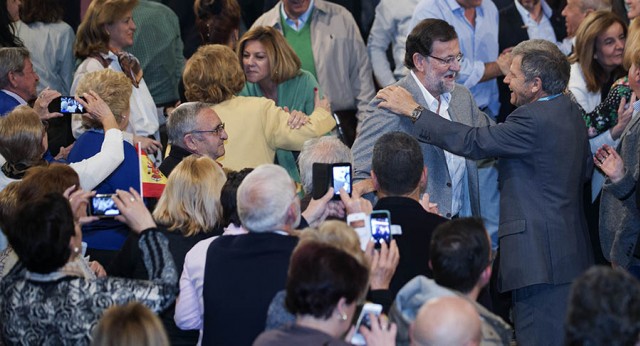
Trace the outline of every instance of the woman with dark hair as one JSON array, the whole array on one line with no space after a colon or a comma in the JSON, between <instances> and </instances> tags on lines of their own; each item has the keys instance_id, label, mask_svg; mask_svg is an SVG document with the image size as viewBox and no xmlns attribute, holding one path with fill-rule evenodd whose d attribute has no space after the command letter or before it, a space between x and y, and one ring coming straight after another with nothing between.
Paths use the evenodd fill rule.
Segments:
<instances>
[{"instance_id":1,"label":"woman with dark hair","mask_svg":"<svg viewBox=\"0 0 640 346\"><path fill-rule=\"evenodd\" d=\"M21 0L0 0L0 47L23 47L23 42L17 36L15 33L15 28L14 23L20 19L19 11Z\"/></svg>"},{"instance_id":2,"label":"woman with dark hair","mask_svg":"<svg viewBox=\"0 0 640 346\"><path fill-rule=\"evenodd\" d=\"M319 90L319 84L312 74L302 69L300 60L294 51L280 32L272 27L257 27L250 30L243 35L238 45L237 53L246 78L246 83L239 95L246 96L265 97L275 102L277 106L309 114L313 112L314 106L315 90ZM276 152L276 160L279 165L283 166L297 183L301 182L296 160L299 152L279 149Z\"/></svg>"},{"instance_id":3,"label":"woman with dark hair","mask_svg":"<svg viewBox=\"0 0 640 346\"><path fill-rule=\"evenodd\" d=\"M351 345L343 339L351 325L359 299L364 297L368 285L369 269L350 254L332 245L311 241L301 241L292 254L287 278L285 303L288 310L297 317L294 324L262 333L253 344L257 346L292 344L329 345ZM370 324L380 326L362 334L369 344L374 340L381 344L393 344L395 341L396 327L387 323L385 318L373 317ZM346 338L350 340L351 332Z\"/></svg>"},{"instance_id":4,"label":"woman with dark hair","mask_svg":"<svg viewBox=\"0 0 640 346\"><path fill-rule=\"evenodd\" d=\"M202 44L221 44L229 47L235 49L238 38L241 21L241 10L239 5L236 0L196 0L194 3L194 10L196 17L196 26L202 40Z\"/></svg>"},{"instance_id":5,"label":"woman with dark hair","mask_svg":"<svg viewBox=\"0 0 640 346\"><path fill-rule=\"evenodd\" d=\"M105 309L111 306L124 304L131 301L139 301L157 313L164 310L175 298L177 278L177 273L167 245L166 238L156 230L155 225L139 194L132 189L131 193L120 190L113 199L121 213L119 220L126 222L134 232L141 234L140 245L143 250L145 264L150 274L150 281L131 280L107 277L95 280L88 280L75 270L63 267L80 255L82 235L78 221L78 216L74 216L70 202L60 194L49 194L20 208L11 226L18 231L7 233L21 263L0 283L0 319L11 323L3 323L0 331L4 344L28 343L33 344L59 344L68 343L89 345L91 338L91 333ZM80 198L76 195L70 200L77 207ZM88 193L81 201L86 206Z\"/></svg>"}]
</instances>

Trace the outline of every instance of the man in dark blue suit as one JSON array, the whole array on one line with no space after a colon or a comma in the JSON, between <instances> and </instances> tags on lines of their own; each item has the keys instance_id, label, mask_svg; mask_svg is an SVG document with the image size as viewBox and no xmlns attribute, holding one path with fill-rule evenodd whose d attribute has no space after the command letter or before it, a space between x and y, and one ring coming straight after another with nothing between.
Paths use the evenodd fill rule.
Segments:
<instances>
[{"instance_id":1,"label":"man in dark blue suit","mask_svg":"<svg viewBox=\"0 0 640 346\"><path fill-rule=\"evenodd\" d=\"M412 116L418 105L407 91L395 85L380 91L377 96L385 100L379 104L414 120L414 134L420 140L440 147L455 154L474 159L489 157L499 157L500 209L499 244L500 257L498 283L500 291L513 291L513 315L518 345L561 345L564 337L563 325L571 282L593 263L582 202L582 188L592 171L593 165L586 130L578 107L563 93L568 83L570 70L569 62L555 44L545 40L528 40L517 45L512 52L513 58L510 70L505 79L511 90L511 103L519 107L500 125L483 127L472 127L449 121L427 110Z\"/></svg>"},{"instance_id":2,"label":"man in dark blue suit","mask_svg":"<svg viewBox=\"0 0 640 346\"><path fill-rule=\"evenodd\" d=\"M21 47L13 47L11 48L0 48L0 89L0 116L4 115L19 105L27 104L27 102L36 98L36 88L39 81L39 77L33 68L28 50Z\"/></svg>"}]
</instances>

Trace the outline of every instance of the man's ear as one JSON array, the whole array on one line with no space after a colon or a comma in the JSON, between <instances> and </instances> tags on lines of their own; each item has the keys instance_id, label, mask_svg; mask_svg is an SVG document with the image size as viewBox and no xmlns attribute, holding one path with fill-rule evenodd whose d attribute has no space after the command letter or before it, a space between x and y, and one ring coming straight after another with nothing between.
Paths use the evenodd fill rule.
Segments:
<instances>
[{"instance_id":1,"label":"man's ear","mask_svg":"<svg viewBox=\"0 0 640 346\"><path fill-rule=\"evenodd\" d=\"M636 67L632 76L631 76L636 83L640 83L640 67L637 67L636 65Z\"/></svg>"},{"instance_id":2,"label":"man's ear","mask_svg":"<svg viewBox=\"0 0 640 346\"><path fill-rule=\"evenodd\" d=\"M428 183L428 169L426 165L423 165L423 169L420 180L420 185L426 192L426 188Z\"/></svg>"},{"instance_id":3,"label":"man's ear","mask_svg":"<svg viewBox=\"0 0 640 346\"><path fill-rule=\"evenodd\" d=\"M17 85L16 74L19 72L11 71L8 74L8 79L10 86L15 88Z\"/></svg>"},{"instance_id":4,"label":"man's ear","mask_svg":"<svg viewBox=\"0 0 640 346\"><path fill-rule=\"evenodd\" d=\"M540 78L539 77L535 77L531 82L531 89L532 93L536 94L542 91L542 82Z\"/></svg>"},{"instance_id":5,"label":"man's ear","mask_svg":"<svg viewBox=\"0 0 640 346\"><path fill-rule=\"evenodd\" d=\"M481 288L485 286L489 283L492 273L492 265L490 264L483 270L478 281L479 287L481 287Z\"/></svg>"},{"instance_id":6,"label":"man's ear","mask_svg":"<svg viewBox=\"0 0 640 346\"><path fill-rule=\"evenodd\" d=\"M373 186L375 190L375 191L379 191L379 184L376 176L373 170L371 170L370 173Z\"/></svg>"},{"instance_id":7,"label":"man's ear","mask_svg":"<svg viewBox=\"0 0 640 346\"><path fill-rule=\"evenodd\" d=\"M194 134L189 133L184 136L183 141L183 142L185 146L189 151L193 153L197 153L197 147L196 140L193 135Z\"/></svg>"},{"instance_id":8,"label":"man's ear","mask_svg":"<svg viewBox=\"0 0 640 346\"><path fill-rule=\"evenodd\" d=\"M417 71L422 72L424 72L426 68L424 65L425 65L426 61L425 57L421 55L422 54L415 52L412 57L413 63Z\"/></svg>"}]
</instances>

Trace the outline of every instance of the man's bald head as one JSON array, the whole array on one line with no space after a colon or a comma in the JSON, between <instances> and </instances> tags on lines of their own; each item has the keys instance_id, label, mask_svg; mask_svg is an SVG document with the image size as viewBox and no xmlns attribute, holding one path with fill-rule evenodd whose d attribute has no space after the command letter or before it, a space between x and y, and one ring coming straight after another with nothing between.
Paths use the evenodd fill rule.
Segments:
<instances>
[{"instance_id":1,"label":"man's bald head","mask_svg":"<svg viewBox=\"0 0 640 346\"><path fill-rule=\"evenodd\" d=\"M460 297L452 296L432 299L428 301L421 307L411 328L411 346L466 346L479 345L482 337L480 317L475 307L468 301Z\"/></svg>"}]
</instances>

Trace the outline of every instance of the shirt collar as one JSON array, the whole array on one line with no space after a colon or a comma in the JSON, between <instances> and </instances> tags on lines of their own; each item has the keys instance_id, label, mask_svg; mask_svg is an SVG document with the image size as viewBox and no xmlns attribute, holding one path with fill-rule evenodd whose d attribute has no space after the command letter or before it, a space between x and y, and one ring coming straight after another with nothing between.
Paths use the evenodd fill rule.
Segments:
<instances>
[{"instance_id":1,"label":"shirt collar","mask_svg":"<svg viewBox=\"0 0 640 346\"><path fill-rule=\"evenodd\" d=\"M458 12L463 15L464 15L464 8L455 0L445 0L452 12ZM478 16L482 16L483 14L483 5L481 2L480 6L476 6L476 15ZM493 1L491 0L482 0L485 1Z\"/></svg>"},{"instance_id":2,"label":"shirt collar","mask_svg":"<svg viewBox=\"0 0 640 346\"><path fill-rule=\"evenodd\" d=\"M285 23L295 29L298 30L304 26L308 20L314 7L314 0L311 0L308 8L298 19L298 24L296 27L294 20L289 17L284 9L284 5L281 1L280 12L281 14L284 19Z\"/></svg>"},{"instance_id":3,"label":"shirt collar","mask_svg":"<svg viewBox=\"0 0 640 346\"><path fill-rule=\"evenodd\" d=\"M15 93L5 89L2 89L3 92L12 97L17 101L18 101L20 105L24 105L28 103L21 97Z\"/></svg>"},{"instance_id":4,"label":"shirt collar","mask_svg":"<svg viewBox=\"0 0 640 346\"><path fill-rule=\"evenodd\" d=\"M522 18L531 18L531 14L522 6L518 0L514 0L515 6L519 13ZM548 18L550 18L552 14L552 11L548 4L543 0L541 0L541 4L543 15Z\"/></svg>"},{"instance_id":5,"label":"shirt collar","mask_svg":"<svg viewBox=\"0 0 640 346\"><path fill-rule=\"evenodd\" d=\"M633 103L634 113L639 113L640 111L640 100L637 101Z\"/></svg>"},{"instance_id":6,"label":"shirt collar","mask_svg":"<svg viewBox=\"0 0 640 346\"><path fill-rule=\"evenodd\" d=\"M441 103L441 106L446 106L444 109L448 108L448 104L451 98L451 94L447 92L440 95L440 100L436 99L424 86L418 78L413 71L410 71L411 76L412 76L417 84L430 111L435 112L437 111L439 103Z\"/></svg>"}]
</instances>

